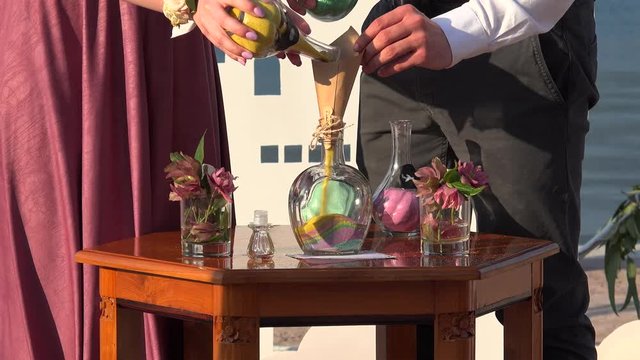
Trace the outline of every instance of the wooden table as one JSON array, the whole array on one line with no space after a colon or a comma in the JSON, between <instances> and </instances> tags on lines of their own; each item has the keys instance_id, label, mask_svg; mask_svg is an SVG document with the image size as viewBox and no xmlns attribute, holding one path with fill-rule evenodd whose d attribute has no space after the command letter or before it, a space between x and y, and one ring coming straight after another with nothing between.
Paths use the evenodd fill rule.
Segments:
<instances>
[{"instance_id":1,"label":"wooden table","mask_svg":"<svg viewBox=\"0 0 640 360\"><path fill-rule=\"evenodd\" d=\"M235 229L234 256L229 258L187 258L181 256L178 233L158 233L114 242L76 253L76 261L99 267L101 307L100 326L100 359L118 358L118 340L122 341L124 331L131 332L130 327L117 326L134 309L188 319L198 319L211 328L203 341L212 343L212 358L218 360L243 359L259 359L259 326L291 326L369 324L383 325L377 333L377 359L416 359L416 324L431 324L433 331L432 353L435 359L474 359L475 317L499 309L504 309L504 350L506 359L541 359L542 345L542 281L543 259L559 251L557 245L547 241L506 236L472 234L469 257L420 256L418 238L390 238L373 231L364 248L395 255L396 259L340 262L310 263L299 261L285 255L300 253L289 226L278 226L271 230L277 253L270 263L253 263L244 254L251 231L246 226Z\"/></svg>"}]
</instances>

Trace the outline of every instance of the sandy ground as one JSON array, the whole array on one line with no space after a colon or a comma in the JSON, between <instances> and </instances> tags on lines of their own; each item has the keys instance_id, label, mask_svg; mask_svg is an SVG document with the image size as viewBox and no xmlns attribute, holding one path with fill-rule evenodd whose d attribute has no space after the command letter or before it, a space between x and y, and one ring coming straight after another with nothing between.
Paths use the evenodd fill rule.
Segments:
<instances>
[{"instance_id":1,"label":"sandy ground","mask_svg":"<svg viewBox=\"0 0 640 360\"><path fill-rule=\"evenodd\" d=\"M596 331L596 341L598 345L605 337L622 324L636 319L636 314L632 302L625 311L617 315L611 310L608 299L607 286L603 269L594 269L587 271L589 282L591 301L588 313ZM304 335L309 328L307 327L296 327L292 328L274 328L274 346L281 348L297 348ZM627 286L626 277L626 273L621 271L618 276L616 287L616 298L619 305L623 302ZM640 276L638 276L637 281L640 289Z\"/></svg>"},{"instance_id":2,"label":"sandy ground","mask_svg":"<svg viewBox=\"0 0 640 360\"><path fill-rule=\"evenodd\" d=\"M618 327L623 324L637 319L635 309L632 302L626 310L616 315L610 307L608 297L607 285L603 269L594 269L587 272L591 299L588 314L596 331L596 343L600 343L604 337L605 337ZM626 272L620 271L616 283L616 300L618 304L622 304L626 294L627 287ZM636 283L640 286L640 276L636 276Z\"/></svg>"}]
</instances>

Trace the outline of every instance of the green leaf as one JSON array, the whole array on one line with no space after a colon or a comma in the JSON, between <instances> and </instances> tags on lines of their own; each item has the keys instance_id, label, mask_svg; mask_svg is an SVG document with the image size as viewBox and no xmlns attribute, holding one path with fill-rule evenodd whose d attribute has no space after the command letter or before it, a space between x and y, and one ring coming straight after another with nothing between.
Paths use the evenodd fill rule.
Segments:
<instances>
[{"instance_id":1,"label":"green leaf","mask_svg":"<svg viewBox=\"0 0 640 360\"><path fill-rule=\"evenodd\" d=\"M622 213L626 206L628 201L626 200L620 203L620 204L615 211L611 219L612 220Z\"/></svg>"},{"instance_id":2,"label":"green leaf","mask_svg":"<svg viewBox=\"0 0 640 360\"><path fill-rule=\"evenodd\" d=\"M630 196L634 196L640 194L640 184L637 184L632 187L631 191L627 192L626 194Z\"/></svg>"},{"instance_id":3,"label":"green leaf","mask_svg":"<svg viewBox=\"0 0 640 360\"><path fill-rule=\"evenodd\" d=\"M457 170L458 169L448 169L445 174L443 178L444 182L449 183L451 184L456 182L460 182L460 176Z\"/></svg>"},{"instance_id":4,"label":"green leaf","mask_svg":"<svg viewBox=\"0 0 640 360\"><path fill-rule=\"evenodd\" d=\"M637 268L633 259L627 257L627 268L628 292L627 296L631 295L633 297L634 303L638 319L640 319L640 301L638 296L638 292L636 284L636 276Z\"/></svg>"},{"instance_id":5,"label":"green leaf","mask_svg":"<svg viewBox=\"0 0 640 360\"><path fill-rule=\"evenodd\" d=\"M605 250L605 274L607 282L610 305L616 315L618 314L617 309L615 302L615 283L620 265L621 260L620 255L620 251L618 247L612 246L607 246Z\"/></svg>"},{"instance_id":6,"label":"green leaf","mask_svg":"<svg viewBox=\"0 0 640 360\"><path fill-rule=\"evenodd\" d=\"M185 0L185 2L188 7L191 11L193 13L195 13L197 10L198 0Z\"/></svg>"},{"instance_id":7,"label":"green leaf","mask_svg":"<svg viewBox=\"0 0 640 360\"><path fill-rule=\"evenodd\" d=\"M627 277L628 283L627 292L624 303L623 304L618 310L620 312L624 311L630 302L633 292L632 284L632 281L635 286L635 276L633 275L633 279L629 278L635 273L635 263L633 263L633 260L628 257L626 258L627 262ZM634 269L630 270L631 267L634 267Z\"/></svg>"},{"instance_id":8,"label":"green leaf","mask_svg":"<svg viewBox=\"0 0 640 360\"><path fill-rule=\"evenodd\" d=\"M205 131L201 137L195 153L193 158L201 164L203 164L204 158L204 144L205 140L206 130Z\"/></svg>"},{"instance_id":9,"label":"green leaf","mask_svg":"<svg viewBox=\"0 0 640 360\"><path fill-rule=\"evenodd\" d=\"M632 214L637 210L638 206L635 202L633 202L625 201L626 204L623 211L623 214L628 216Z\"/></svg>"},{"instance_id":10,"label":"green leaf","mask_svg":"<svg viewBox=\"0 0 640 360\"><path fill-rule=\"evenodd\" d=\"M456 182L450 183L450 185L469 197L474 196L480 193L485 188L483 187L485 186L476 188L471 185L462 183L463 182L458 181Z\"/></svg>"},{"instance_id":11,"label":"green leaf","mask_svg":"<svg viewBox=\"0 0 640 360\"><path fill-rule=\"evenodd\" d=\"M631 287L629 286L628 285L627 292L624 303L623 304L618 310L618 312L620 312L624 311L630 302L632 295Z\"/></svg>"},{"instance_id":12,"label":"green leaf","mask_svg":"<svg viewBox=\"0 0 640 360\"><path fill-rule=\"evenodd\" d=\"M636 240L632 237L627 234L623 234L625 235L621 235L621 240L619 245L620 249L620 254L621 258L625 258L634 248L636 243Z\"/></svg>"},{"instance_id":13,"label":"green leaf","mask_svg":"<svg viewBox=\"0 0 640 360\"><path fill-rule=\"evenodd\" d=\"M184 159L184 154L181 152L173 152L171 153L170 154L170 160L171 162L175 162L180 161Z\"/></svg>"},{"instance_id":14,"label":"green leaf","mask_svg":"<svg viewBox=\"0 0 640 360\"><path fill-rule=\"evenodd\" d=\"M640 240L640 223L637 218L637 216L630 216L625 220L625 225L629 234L636 240ZM640 212L637 212L635 215L639 214Z\"/></svg>"}]
</instances>

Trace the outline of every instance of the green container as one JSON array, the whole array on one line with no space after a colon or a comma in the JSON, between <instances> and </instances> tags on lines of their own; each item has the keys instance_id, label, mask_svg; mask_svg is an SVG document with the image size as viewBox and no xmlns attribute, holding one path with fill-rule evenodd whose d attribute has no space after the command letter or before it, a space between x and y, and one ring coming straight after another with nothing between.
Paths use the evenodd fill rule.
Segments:
<instances>
[{"instance_id":1,"label":"green container","mask_svg":"<svg viewBox=\"0 0 640 360\"><path fill-rule=\"evenodd\" d=\"M313 17L321 21L330 22L339 20L345 17L353 9L357 2L357 0L316 0L316 6L312 9L307 9L307 12Z\"/></svg>"}]
</instances>

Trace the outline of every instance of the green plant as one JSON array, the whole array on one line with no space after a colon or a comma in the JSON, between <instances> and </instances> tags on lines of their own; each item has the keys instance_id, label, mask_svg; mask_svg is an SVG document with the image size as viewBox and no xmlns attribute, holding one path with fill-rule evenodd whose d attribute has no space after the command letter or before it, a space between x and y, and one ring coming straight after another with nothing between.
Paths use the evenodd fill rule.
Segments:
<instances>
[{"instance_id":1,"label":"green plant","mask_svg":"<svg viewBox=\"0 0 640 360\"><path fill-rule=\"evenodd\" d=\"M632 187L631 191L626 193L627 197L620 205L604 227L596 236L601 238L602 243L605 247L605 274L608 286L608 292L610 304L613 310L616 314L626 308L632 299L636 310L637 316L640 320L640 303L636 281L637 267L631 255L634 252L636 244L640 241L640 184ZM625 264L627 281L628 285L626 297L624 302L619 309L615 302L615 284L618 272L624 261Z\"/></svg>"}]
</instances>

